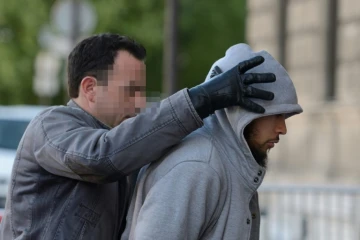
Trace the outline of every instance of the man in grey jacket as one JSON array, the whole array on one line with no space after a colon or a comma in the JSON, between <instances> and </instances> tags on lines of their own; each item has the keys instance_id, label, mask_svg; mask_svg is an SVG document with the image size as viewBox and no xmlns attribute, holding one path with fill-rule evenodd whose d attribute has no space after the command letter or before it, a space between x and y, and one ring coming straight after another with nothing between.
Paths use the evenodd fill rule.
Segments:
<instances>
[{"instance_id":1,"label":"man in grey jacket","mask_svg":"<svg viewBox=\"0 0 360 240\"><path fill-rule=\"evenodd\" d=\"M171 147L178 143L187 135L203 125L203 119L216 110L229 106L238 105L256 112L265 112L264 108L247 98L256 97L268 100L273 99L273 93L252 88L251 83L275 82L275 74L247 74L246 71L262 63L264 58L256 58L241 62L225 76L219 76L212 82L182 90L160 102L156 111L149 111L135 116L145 104L145 50L141 45L126 37L113 34L100 34L88 38L79 43L69 55L68 68L68 86L71 99L67 105L51 107L40 114L30 123L19 145L14 165L6 203L5 215L0 225L0 239L87 239L118 239L124 227L124 218L128 205L130 190L128 175L143 166L159 158Z\"/></svg>"},{"instance_id":2,"label":"man in grey jacket","mask_svg":"<svg viewBox=\"0 0 360 240\"><path fill-rule=\"evenodd\" d=\"M238 62L251 57L260 56L265 57L265 62L250 71L254 73L270 71L274 72L277 80L275 84L270 85L260 84L259 88L275 92L275 99L270 102L255 100L259 104L265 105L266 113L255 113L236 107L218 110L215 114L204 120L204 126L191 134L159 161L146 166L141 170L135 192L132 199L127 218L127 227L121 239L148 240L152 239L163 240L181 240L185 239L192 240L200 239L253 240L259 239L260 217L257 190L265 176L267 153L287 131L285 119L295 114L301 113L303 109L298 105L296 92L292 82L285 69L269 54L265 51L253 52L247 44L237 44L228 49L225 56L214 63L205 81L209 83L214 79L210 78L217 73L231 69ZM225 72L223 76L229 74Z\"/></svg>"}]
</instances>

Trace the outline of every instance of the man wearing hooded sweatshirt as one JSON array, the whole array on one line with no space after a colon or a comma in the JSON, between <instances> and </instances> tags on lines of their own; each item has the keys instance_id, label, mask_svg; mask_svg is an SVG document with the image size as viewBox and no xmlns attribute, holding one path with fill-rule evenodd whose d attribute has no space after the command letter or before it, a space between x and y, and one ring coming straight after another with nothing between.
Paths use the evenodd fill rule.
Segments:
<instances>
[{"instance_id":1,"label":"man wearing hooded sweatshirt","mask_svg":"<svg viewBox=\"0 0 360 240\"><path fill-rule=\"evenodd\" d=\"M287 134L285 119L291 116L302 112L302 108L298 104L296 92L292 82L285 69L266 51L253 52L247 44L238 44L228 49L225 56L214 63L204 82L212 81L210 77L233 68L240 61L257 56L262 56L266 60L263 64L249 71L254 73L263 72L274 72L277 80L273 85L259 84L258 88L276 93L273 101L253 100L259 104L265 105L266 113L262 114L249 112L239 107L233 107L217 111L204 121L204 126L191 134L159 161L151 164L141 170L136 188L127 218L127 227L121 239L169 239L173 240L194 239L221 239L232 240L245 239L250 240L259 239L260 219L257 190L263 180L266 170L266 163L267 153L279 140L279 135Z\"/></svg>"}]
</instances>

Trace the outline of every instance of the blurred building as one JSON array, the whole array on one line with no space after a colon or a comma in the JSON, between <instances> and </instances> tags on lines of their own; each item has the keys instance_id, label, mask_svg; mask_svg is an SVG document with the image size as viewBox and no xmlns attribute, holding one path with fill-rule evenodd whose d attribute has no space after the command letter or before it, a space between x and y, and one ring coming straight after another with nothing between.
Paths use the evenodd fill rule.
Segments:
<instances>
[{"instance_id":1,"label":"blurred building","mask_svg":"<svg viewBox=\"0 0 360 240\"><path fill-rule=\"evenodd\" d=\"M250 0L247 4L248 9L247 28L247 42L256 50L265 49L278 59L286 68L293 80L298 93L299 102L303 107L304 113L288 120L288 133L270 154L269 169L266 181L284 183L338 183L357 184L360 179L360 112L359 102L360 98L360 0Z\"/></svg>"}]
</instances>

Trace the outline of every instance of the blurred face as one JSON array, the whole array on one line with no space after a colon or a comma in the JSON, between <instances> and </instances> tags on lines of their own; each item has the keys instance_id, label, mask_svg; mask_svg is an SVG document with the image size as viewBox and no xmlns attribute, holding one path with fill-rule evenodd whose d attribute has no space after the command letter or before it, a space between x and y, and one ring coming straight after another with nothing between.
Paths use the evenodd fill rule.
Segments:
<instances>
[{"instance_id":1,"label":"blurred face","mask_svg":"<svg viewBox=\"0 0 360 240\"><path fill-rule=\"evenodd\" d=\"M100 120L112 127L116 126L124 120L134 116L141 111L140 110L146 106L146 98L145 94L146 80L146 67L143 61L138 60L127 51L119 51L113 66L108 71L107 82L97 81L96 92L96 100L94 106L96 113Z\"/></svg>"},{"instance_id":2,"label":"blurred face","mask_svg":"<svg viewBox=\"0 0 360 240\"><path fill-rule=\"evenodd\" d=\"M275 146L275 144L279 142L279 135L285 135L287 132L284 115L280 114L276 115L262 117L254 120L245 128L244 132L244 136L255 159L260 166L266 167L267 161L267 154L269 150Z\"/></svg>"}]
</instances>

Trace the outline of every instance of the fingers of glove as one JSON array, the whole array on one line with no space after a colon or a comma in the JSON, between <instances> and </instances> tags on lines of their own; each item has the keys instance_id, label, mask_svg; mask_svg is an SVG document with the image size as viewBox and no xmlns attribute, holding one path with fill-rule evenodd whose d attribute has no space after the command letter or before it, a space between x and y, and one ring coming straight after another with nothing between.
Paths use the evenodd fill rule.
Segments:
<instances>
[{"instance_id":1,"label":"fingers of glove","mask_svg":"<svg viewBox=\"0 0 360 240\"><path fill-rule=\"evenodd\" d=\"M265 113L265 109L261 106L258 104L257 104L250 100L245 98L243 102L242 107L250 111L257 113Z\"/></svg>"},{"instance_id":2,"label":"fingers of glove","mask_svg":"<svg viewBox=\"0 0 360 240\"><path fill-rule=\"evenodd\" d=\"M270 73L252 73L248 74L244 74L241 78L243 79L243 83L247 85L249 84L264 83L269 83L274 82L276 81L276 77L274 74Z\"/></svg>"},{"instance_id":3,"label":"fingers of glove","mask_svg":"<svg viewBox=\"0 0 360 240\"><path fill-rule=\"evenodd\" d=\"M251 69L263 63L264 62L264 58L261 56L256 56L256 57L249 59L239 63L238 65L238 69L240 74L243 74L250 69Z\"/></svg>"},{"instance_id":4,"label":"fingers of glove","mask_svg":"<svg viewBox=\"0 0 360 240\"><path fill-rule=\"evenodd\" d=\"M214 78L213 77L218 75L222 73L223 71L217 66L215 66L212 71L210 77L210 78Z\"/></svg>"},{"instance_id":5,"label":"fingers of glove","mask_svg":"<svg viewBox=\"0 0 360 240\"><path fill-rule=\"evenodd\" d=\"M257 88L249 87L247 87L245 95L247 97L251 97L266 100L273 100L274 98L274 93L269 91L262 90Z\"/></svg>"}]
</instances>

